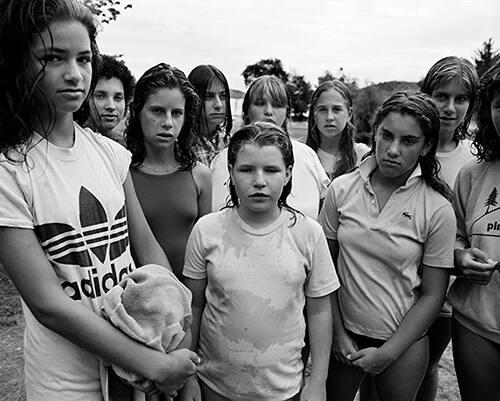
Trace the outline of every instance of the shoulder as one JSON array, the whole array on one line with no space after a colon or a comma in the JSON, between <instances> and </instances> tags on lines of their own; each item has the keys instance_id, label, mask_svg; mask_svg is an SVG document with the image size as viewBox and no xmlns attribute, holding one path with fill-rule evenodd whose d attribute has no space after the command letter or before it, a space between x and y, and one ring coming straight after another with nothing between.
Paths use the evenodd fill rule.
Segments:
<instances>
[{"instance_id":1,"label":"shoulder","mask_svg":"<svg viewBox=\"0 0 500 401\"><path fill-rule=\"evenodd\" d=\"M198 190L198 194L202 190L206 188L211 188L211 177L212 175L210 170L207 166L202 163L198 161L195 165L191 171L195 184Z\"/></svg>"},{"instance_id":2,"label":"shoulder","mask_svg":"<svg viewBox=\"0 0 500 401\"><path fill-rule=\"evenodd\" d=\"M309 146L295 139L291 139L292 146L294 154L295 153L299 153L313 158L317 158L317 155L315 151Z\"/></svg>"},{"instance_id":3,"label":"shoulder","mask_svg":"<svg viewBox=\"0 0 500 401\"><path fill-rule=\"evenodd\" d=\"M363 143L354 143L354 149L358 159L358 163L360 161L363 156L371 150L370 147Z\"/></svg>"},{"instance_id":4,"label":"shoulder","mask_svg":"<svg viewBox=\"0 0 500 401\"><path fill-rule=\"evenodd\" d=\"M292 211L286 209L286 212L289 216L288 221L290 222L289 227L293 230L299 231L303 233L308 237L315 237L323 233L321 225L317 221L310 217L299 213L295 212L295 219Z\"/></svg>"},{"instance_id":5,"label":"shoulder","mask_svg":"<svg viewBox=\"0 0 500 401\"><path fill-rule=\"evenodd\" d=\"M219 169L223 169L227 170L226 165L227 167L227 156L228 150L229 149L225 148L215 156L211 162L210 167L212 171Z\"/></svg>"}]
</instances>

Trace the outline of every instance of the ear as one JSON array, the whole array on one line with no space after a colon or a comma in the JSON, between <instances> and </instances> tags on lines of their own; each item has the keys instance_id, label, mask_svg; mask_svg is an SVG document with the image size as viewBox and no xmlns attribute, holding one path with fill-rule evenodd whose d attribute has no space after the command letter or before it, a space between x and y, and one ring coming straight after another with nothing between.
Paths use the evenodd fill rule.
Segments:
<instances>
[{"instance_id":1,"label":"ear","mask_svg":"<svg viewBox=\"0 0 500 401\"><path fill-rule=\"evenodd\" d=\"M285 171L285 181L284 185L287 185L290 180L291 180L292 176L292 167L294 166L288 166Z\"/></svg>"},{"instance_id":2,"label":"ear","mask_svg":"<svg viewBox=\"0 0 500 401\"><path fill-rule=\"evenodd\" d=\"M420 157L425 157L429 152L431 148L432 144L428 141L426 141L426 142L421 150L420 155Z\"/></svg>"},{"instance_id":3,"label":"ear","mask_svg":"<svg viewBox=\"0 0 500 401\"><path fill-rule=\"evenodd\" d=\"M353 118L353 109L351 106L348 110L348 120L346 121L351 122Z\"/></svg>"}]
</instances>

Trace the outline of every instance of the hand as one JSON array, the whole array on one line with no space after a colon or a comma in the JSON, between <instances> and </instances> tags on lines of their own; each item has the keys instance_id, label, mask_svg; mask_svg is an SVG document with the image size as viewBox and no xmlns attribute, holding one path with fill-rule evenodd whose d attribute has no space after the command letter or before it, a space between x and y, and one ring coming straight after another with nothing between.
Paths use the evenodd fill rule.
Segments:
<instances>
[{"instance_id":1,"label":"hand","mask_svg":"<svg viewBox=\"0 0 500 401\"><path fill-rule=\"evenodd\" d=\"M188 379L181 391L181 401L202 401L201 390L197 377L194 375Z\"/></svg>"},{"instance_id":2,"label":"hand","mask_svg":"<svg viewBox=\"0 0 500 401\"><path fill-rule=\"evenodd\" d=\"M187 349L179 349L166 354L160 354L164 359L161 370L158 374L154 381L154 385L163 393L172 396L182 387L189 378L195 374L197 365L200 363L200 358L193 352Z\"/></svg>"},{"instance_id":3,"label":"hand","mask_svg":"<svg viewBox=\"0 0 500 401\"><path fill-rule=\"evenodd\" d=\"M308 380L305 384L303 389L300 395L300 401L326 401L326 388L325 383L319 384L314 383L312 380Z\"/></svg>"},{"instance_id":4,"label":"hand","mask_svg":"<svg viewBox=\"0 0 500 401\"><path fill-rule=\"evenodd\" d=\"M365 372L374 375L380 374L382 372L395 360L392 356L388 354L381 348L370 347L354 352L347 356L352 363L352 365L361 368Z\"/></svg>"},{"instance_id":5,"label":"hand","mask_svg":"<svg viewBox=\"0 0 500 401\"><path fill-rule=\"evenodd\" d=\"M489 283L492 275L498 267L497 266L497 261L491 260L485 252L477 248L469 248L462 250L455 250L455 265L458 270L466 279L478 284L485 285Z\"/></svg>"},{"instance_id":6,"label":"hand","mask_svg":"<svg viewBox=\"0 0 500 401\"><path fill-rule=\"evenodd\" d=\"M354 340L347 332L343 331L342 333L338 333L334 334L333 338L332 347L332 354L335 360L350 366L352 366L351 361L346 356L352 353L358 351L358 346Z\"/></svg>"}]
</instances>

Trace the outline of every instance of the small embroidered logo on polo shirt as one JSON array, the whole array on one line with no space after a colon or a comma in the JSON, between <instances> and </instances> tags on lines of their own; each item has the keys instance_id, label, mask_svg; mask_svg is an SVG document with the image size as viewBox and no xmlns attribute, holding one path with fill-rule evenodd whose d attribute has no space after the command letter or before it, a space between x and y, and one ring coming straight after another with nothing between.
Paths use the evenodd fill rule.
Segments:
<instances>
[{"instance_id":1,"label":"small embroidered logo on polo shirt","mask_svg":"<svg viewBox=\"0 0 500 401\"><path fill-rule=\"evenodd\" d=\"M402 211L402 216L403 216L409 219L410 220L412 220L412 216L409 211L404 211L403 213Z\"/></svg>"}]
</instances>

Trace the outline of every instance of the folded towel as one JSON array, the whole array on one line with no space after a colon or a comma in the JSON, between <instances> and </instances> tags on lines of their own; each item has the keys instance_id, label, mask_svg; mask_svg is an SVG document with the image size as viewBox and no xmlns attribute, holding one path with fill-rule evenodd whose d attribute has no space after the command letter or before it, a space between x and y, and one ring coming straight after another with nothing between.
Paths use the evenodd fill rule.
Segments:
<instances>
[{"instance_id":1,"label":"folded towel","mask_svg":"<svg viewBox=\"0 0 500 401\"><path fill-rule=\"evenodd\" d=\"M176 278L174 274L162 266L151 264L140 267L128 275L123 280L104 295L102 309L106 317L111 321L113 325L132 338L150 347L163 352L168 352L174 350L182 340L192 321L191 306L191 292ZM141 378L116 366L112 366L117 374L124 379L131 382L141 380Z\"/></svg>"}]
</instances>

